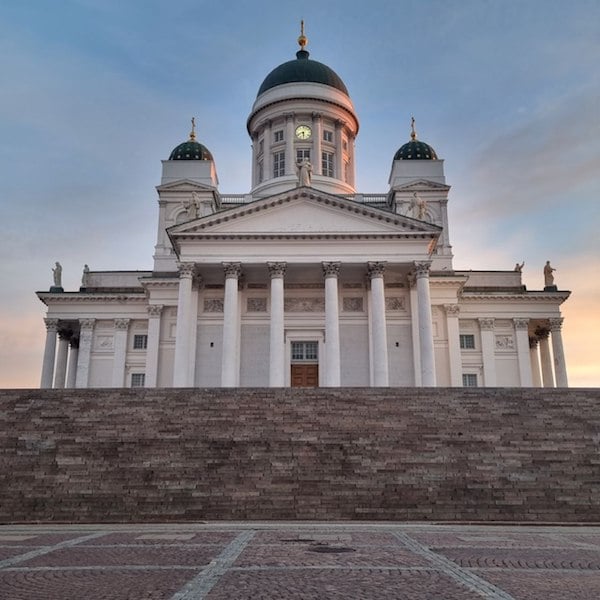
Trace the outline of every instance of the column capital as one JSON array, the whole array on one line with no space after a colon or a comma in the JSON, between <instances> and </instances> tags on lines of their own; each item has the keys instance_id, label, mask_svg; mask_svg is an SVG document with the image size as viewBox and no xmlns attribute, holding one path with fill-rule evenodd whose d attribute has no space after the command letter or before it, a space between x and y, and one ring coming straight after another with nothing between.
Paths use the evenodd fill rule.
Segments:
<instances>
[{"instance_id":1,"label":"column capital","mask_svg":"<svg viewBox=\"0 0 600 600\"><path fill-rule=\"evenodd\" d=\"M178 265L179 274L180 278L192 278L195 273L196 267L195 263L191 262L179 262Z\"/></svg>"},{"instance_id":2,"label":"column capital","mask_svg":"<svg viewBox=\"0 0 600 600\"><path fill-rule=\"evenodd\" d=\"M341 264L340 262L322 262L323 274L325 278L331 278L329 277L337 278L339 275Z\"/></svg>"},{"instance_id":3,"label":"column capital","mask_svg":"<svg viewBox=\"0 0 600 600\"><path fill-rule=\"evenodd\" d=\"M367 273L370 280L377 277L383 278L386 265L386 261L376 262L371 262L371 261L367 263Z\"/></svg>"},{"instance_id":4,"label":"column capital","mask_svg":"<svg viewBox=\"0 0 600 600\"><path fill-rule=\"evenodd\" d=\"M312 118L314 121L318 121L322 119L322 113L318 112L312 112Z\"/></svg>"},{"instance_id":5,"label":"column capital","mask_svg":"<svg viewBox=\"0 0 600 600\"><path fill-rule=\"evenodd\" d=\"M514 318L513 321L516 330L528 330L529 320L528 318Z\"/></svg>"},{"instance_id":6,"label":"column capital","mask_svg":"<svg viewBox=\"0 0 600 600\"><path fill-rule=\"evenodd\" d=\"M419 262L415 261L414 264L415 270L415 274L417 279L424 277L428 278L430 270L431 265L431 261L423 262Z\"/></svg>"},{"instance_id":7,"label":"column capital","mask_svg":"<svg viewBox=\"0 0 600 600\"><path fill-rule=\"evenodd\" d=\"M150 318L155 318L160 317L161 313L163 309L163 305L150 305L148 306L147 307L147 311Z\"/></svg>"},{"instance_id":8,"label":"column capital","mask_svg":"<svg viewBox=\"0 0 600 600\"><path fill-rule=\"evenodd\" d=\"M293 119L294 119L295 115L295 113L293 112L287 112L289 113L285 113L284 116L286 120L286 122L288 122Z\"/></svg>"},{"instance_id":9,"label":"column capital","mask_svg":"<svg viewBox=\"0 0 600 600\"><path fill-rule=\"evenodd\" d=\"M48 318L44 318L44 322L47 330L49 332L57 332L59 320L58 319Z\"/></svg>"},{"instance_id":10,"label":"column capital","mask_svg":"<svg viewBox=\"0 0 600 600\"><path fill-rule=\"evenodd\" d=\"M237 279L241 276L241 262L223 262L222 264L224 271L226 280L231 278Z\"/></svg>"},{"instance_id":11,"label":"column capital","mask_svg":"<svg viewBox=\"0 0 600 600\"><path fill-rule=\"evenodd\" d=\"M127 330L130 320L129 318L118 318L114 320L114 326L116 330Z\"/></svg>"},{"instance_id":12,"label":"column capital","mask_svg":"<svg viewBox=\"0 0 600 600\"><path fill-rule=\"evenodd\" d=\"M278 278L283 278L285 274L287 266L287 262L267 262L268 269L271 279Z\"/></svg>"},{"instance_id":13,"label":"column capital","mask_svg":"<svg viewBox=\"0 0 600 600\"><path fill-rule=\"evenodd\" d=\"M552 318L548 319L549 327L551 332L559 331L561 330L564 319L565 318L560 317L558 318Z\"/></svg>"},{"instance_id":14,"label":"column capital","mask_svg":"<svg viewBox=\"0 0 600 600\"><path fill-rule=\"evenodd\" d=\"M95 323L95 319L80 319L79 321L81 330L87 330L91 331L94 327Z\"/></svg>"},{"instance_id":15,"label":"column capital","mask_svg":"<svg viewBox=\"0 0 600 600\"><path fill-rule=\"evenodd\" d=\"M479 318L478 320L481 330L488 331L492 331L494 330L494 326L495 320L494 318Z\"/></svg>"},{"instance_id":16,"label":"column capital","mask_svg":"<svg viewBox=\"0 0 600 600\"><path fill-rule=\"evenodd\" d=\"M460 312L460 306L457 304L444 304L443 307L445 311L447 316L458 316Z\"/></svg>"}]
</instances>

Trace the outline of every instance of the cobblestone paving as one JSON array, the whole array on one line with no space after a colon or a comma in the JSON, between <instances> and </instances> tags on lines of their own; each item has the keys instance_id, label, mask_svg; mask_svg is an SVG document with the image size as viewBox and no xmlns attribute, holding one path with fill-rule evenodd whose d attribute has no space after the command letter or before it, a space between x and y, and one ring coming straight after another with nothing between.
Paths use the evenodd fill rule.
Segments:
<instances>
[{"instance_id":1,"label":"cobblestone paving","mask_svg":"<svg viewBox=\"0 0 600 600\"><path fill-rule=\"evenodd\" d=\"M209 523L160 525L0 526L0 599L21 600L275 600L397 599L416 600L467 600L485 598L492 600L597 600L600 596L600 527L486 526L380 523L317 524L313 523Z\"/></svg>"}]
</instances>

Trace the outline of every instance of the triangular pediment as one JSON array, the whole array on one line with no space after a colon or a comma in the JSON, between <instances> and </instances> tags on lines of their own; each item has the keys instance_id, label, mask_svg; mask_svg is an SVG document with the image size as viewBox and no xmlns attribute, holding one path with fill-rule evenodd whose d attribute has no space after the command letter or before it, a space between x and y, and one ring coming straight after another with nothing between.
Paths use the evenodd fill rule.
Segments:
<instances>
[{"instance_id":1,"label":"triangular pediment","mask_svg":"<svg viewBox=\"0 0 600 600\"><path fill-rule=\"evenodd\" d=\"M394 186L394 191L450 191L450 186L429 180L423 179L416 179L404 184Z\"/></svg>"},{"instance_id":2,"label":"triangular pediment","mask_svg":"<svg viewBox=\"0 0 600 600\"><path fill-rule=\"evenodd\" d=\"M419 235L438 236L441 229L434 225L349 200L343 197L325 194L310 188L299 188L291 192L279 194L171 227L168 231L172 238L195 236L227 235L232 237L298 235L326 237L344 235L353 236L402 235L412 236Z\"/></svg>"},{"instance_id":3,"label":"triangular pediment","mask_svg":"<svg viewBox=\"0 0 600 600\"><path fill-rule=\"evenodd\" d=\"M168 191L179 191L183 192L198 191L208 191L213 192L217 189L211 186L187 179L183 179L163 184L156 186L157 191L161 192Z\"/></svg>"}]
</instances>

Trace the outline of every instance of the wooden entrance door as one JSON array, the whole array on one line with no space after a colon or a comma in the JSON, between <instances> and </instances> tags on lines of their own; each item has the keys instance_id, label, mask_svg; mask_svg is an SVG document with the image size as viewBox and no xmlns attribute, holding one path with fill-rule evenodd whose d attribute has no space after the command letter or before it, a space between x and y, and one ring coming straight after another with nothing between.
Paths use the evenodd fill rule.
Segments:
<instances>
[{"instance_id":1,"label":"wooden entrance door","mask_svg":"<svg viewBox=\"0 0 600 600\"><path fill-rule=\"evenodd\" d=\"M318 364L300 364L291 364L291 387L318 387Z\"/></svg>"}]
</instances>

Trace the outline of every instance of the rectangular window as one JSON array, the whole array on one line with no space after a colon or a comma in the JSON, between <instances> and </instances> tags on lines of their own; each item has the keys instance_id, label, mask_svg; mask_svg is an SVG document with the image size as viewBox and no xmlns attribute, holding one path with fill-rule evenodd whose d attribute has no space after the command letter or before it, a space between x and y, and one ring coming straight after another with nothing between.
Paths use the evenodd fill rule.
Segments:
<instances>
[{"instance_id":1,"label":"rectangular window","mask_svg":"<svg viewBox=\"0 0 600 600\"><path fill-rule=\"evenodd\" d=\"M324 152L322 154L322 175L329 177L334 177L334 153Z\"/></svg>"},{"instance_id":2,"label":"rectangular window","mask_svg":"<svg viewBox=\"0 0 600 600\"><path fill-rule=\"evenodd\" d=\"M143 350L147 349L147 345L148 337L146 334L135 334L133 337L133 349L138 350Z\"/></svg>"},{"instance_id":3,"label":"rectangular window","mask_svg":"<svg viewBox=\"0 0 600 600\"><path fill-rule=\"evenodd\" d=\"M145 373L132 373L131 376L131 387L133 388L137 388L144 387L145 385Z\"/></svg>"},{"instance_id":4,"label":"rectangular window","mask_svg":"<svg viewBox=\"0 0 600 600\"><path fill-rule=\"evenodd\" d=\"M478 387L477 379L477 375L475 374L464 374L462 375L463 387Z\"/></svg>"},{"instance_id":5,"label":"rectangular window","mask_svg":"<svg viewBox=\"0 0 600 600\"><path fill-rule=\"evenodd\" d=\"M310 149L297 149L296 153L297 155L297 163L301 163L305 159L310 161Z\"/></svg>"},{"instance_id":6,"label":"rectangular window","mask_svg":"<svg viewBox=\"0 0 600 600\"><path fill-rule=\"evenodd\" d=\"M475 338L473 334L459 334L460 346L461 349L475 349Z\"/></svg>"},{"instance_id":7,"label":"rectangular window","mask_svg":"<svg viewBox=\"0 0 600 600\"><path fill-rule=\"evenodd\" d=\"M323 133L323 140L324 142L333 143L333 132L328 130L324 130Z\"/></svg>"},{"instance_id":8,"label":"rectangular window","mask_svg":"<svg viewBox=\"0 0 600 600\"><path fill-rule=\"evenodd\" d=\"M273 177L282 177L285 173L285 152L276 152L273 156Z\"/></svg>"},{"instance_id":9,"label":"rectangular window","mask_svg":"<svg viewBox=\"0 0 600 600\"><path fill-rule=\"evenodd\" d=\"M291 353L292 361L297 362L315 361L318 360L318 342L314 341L309 341L305 342L292 342L291 347Z\"/></svg>"},{"instance_id":10,"label":"rectangular window","mask_svg":"<svg viewBox=\"0 0 600 600\"><path fill-rule=\"evenodd\" d=\"M282 142L284 138L284 134L283 130L279 130L274 132L274 141L275 143L280 142Z\"/></svg>"}]
</instances>

